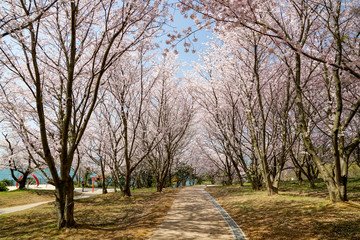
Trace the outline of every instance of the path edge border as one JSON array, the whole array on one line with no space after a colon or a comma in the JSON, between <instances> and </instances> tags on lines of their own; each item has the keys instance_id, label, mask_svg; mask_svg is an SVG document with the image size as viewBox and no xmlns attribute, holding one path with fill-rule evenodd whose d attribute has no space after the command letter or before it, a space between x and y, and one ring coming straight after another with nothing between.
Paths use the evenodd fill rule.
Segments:
<instances>
[{"instance_id":1,"label":"path edge border","mask_svg":"<svg viewBox=\"0 0 360 240\"><path fill-rule=\"evenodd\" d=\"M203 188L202 191L213 204L220 213L223 218L226 222L231 230L234 236L235 240L247 240L244 233L243 232L236 222L234 221L226 211L226 210L222 208L210 194Z\"/></svg>"}]
</instances>

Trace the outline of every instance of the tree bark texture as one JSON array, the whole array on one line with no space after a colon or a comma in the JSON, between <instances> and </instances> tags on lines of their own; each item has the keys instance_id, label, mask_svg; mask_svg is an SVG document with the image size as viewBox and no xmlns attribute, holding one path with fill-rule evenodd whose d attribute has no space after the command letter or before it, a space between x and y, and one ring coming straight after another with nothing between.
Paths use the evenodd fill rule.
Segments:
<instances>
[{"instance_id":1,"label":"tree bark texture","mask_svg":"<svg viewBox=\"0 0 360 240\"><path fill-rule=\"evenodd\" d=\"M55 201L55 205L57 217L57 225L58 229L75 227L76 225L74 218L74 190L73 181L70 177L67 181L60 181L60 183L56 186L55 191L56 200Z\"/></svg>"}]
</instances>

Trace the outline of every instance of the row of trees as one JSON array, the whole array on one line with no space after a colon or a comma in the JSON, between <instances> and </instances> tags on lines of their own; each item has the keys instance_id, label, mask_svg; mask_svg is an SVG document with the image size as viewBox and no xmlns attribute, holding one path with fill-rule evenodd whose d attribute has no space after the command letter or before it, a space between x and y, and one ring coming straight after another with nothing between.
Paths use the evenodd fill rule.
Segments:
<instances>
[{"instance_id":1,"label":"row of trees","mask_svg":"<svg viewBox=\"0 0 360 240\"><path fill-rule=\"evenodd\" d=\"M194 84L194 93L207 116L204 127L206 139L204 146L211 158L221 158L225 168L231 163L238 173L239 165L255 190L263 180L270 195L277 192L279 180L287 159L291 159L294 166L312 182L318 171L325 182L329 192L330 199L334 202L347 200L346 187L349 167L354 151L360 142L359 115L360 99L359 33L360 1L333 0L315 1L296 0L276 1L210 1L206 0L190 1L183 0L181 6L185 15L189 11L194 11L193 19L198 26L212 28L219 34L202 60L203 64L198 67L198 73L206 84ZM205 21L198 17L199 13Z\"/></svg>"},{"instance_id":2,"label":"row of trees","mask_svg":"<svg viewBox=\"0 0 360 240\"><path fill-rule=\"evenodd\" d=\"M143 183L150 174L155 180L159 191L170 182L174 173L184 180L190 171L179 159L187 159L197 170L212 176L223 171L228 178L223 182L231 184L236 177L241 182L246 178L255 190L260 190L264 184L269 194L277 194L282 174L287 167L295 168L298 176L305 175L314 186L314 179L320 174L328 187L330 199L335 202L347 200L346 187L349 165L360 158L354 153L360 142L359 115L360 102L359 31L360 10L359 1L329 0L319 1L297 0L275 1L180 0L179 7L186 16L191 11L190 16L200 28L206 27L214 30L216 39L211 44L184 82L177 77L178 65L175 57L167 49L160 58L156 56L157 45L153 43L165 23L169 5L161 0L131 1L102 0L98 1L22 0L5 0L0 9L0 66L3 70L0 80L0 99L1 125L5 127L3 147L7 150L6 164L12 168L20 163L25 172L35 169L49 169L48 179L56 187L56 207L59 228L74 226L74 179L79 168L98 169L105 187L106 174L111 176L126 197L131 195L131 179ZM184 38L178 33L167 42L176 46L174 42ZM192 34L188 28L183 31L186 35ZM191 43L186 42L186 52ZM174 171L175 165L181 168Z\"/></svg>"},{"instance_id":3,"label":"row of trees","mask_svg":"<svg viewBox=\"0 0 360 240\"><path fill-rule=\"evenodd\" d=\"M12 169L23 167L29 172L39 168L55 187L57 219L58 228L75 226L74 215L74 179L79 168L98 165L105 182L105 174L110 172L114 181L120 185L125 196L130 196L130 183L135 171L146 165L155 177L159 192L164 187L166 176L170 176L172 166L177 162L186 149L194 113L191 99L181 95L184 91L179 81L175 79L177 68L174 55L157 59L154 55L157 47L153 40L160 34L168 11L168 3L159 0L139 1L125 1L105 0L95 1L17 0L6 0L1 3L0 12L0 67L2 71L0 86L1 93L0 98L2 131L6 140L2 145L6 150L5 164ZM126 179L123 187L121 183L121 179Z\"/></svg>"},{"instance_id":4,"label":"row of trees","mask_svg":"<svg viewBox=\"0 0 360 240\"><path fill-rule=\"evenodd\" d=\"M142 47L128 55L126 63L118 64L111 70L100 99L82 145L88 156L101 170L101 174L104 182L106 172L110 171L114 181L118 183L124 195L130 196L130 190L131 180L137 170L142 169L149 170L155 179L158 191L161 192L171 173L171 168L179 159L187 148L189 142L191 125L194 114L194 108L191 100L186 97L186 91L175 77L178 69L176 65L176 57L172 54L154 61L154 54L147 54L143 47ZM124 187L120 184L122 177L125 181Z\"/></svg>"}]
</instances>

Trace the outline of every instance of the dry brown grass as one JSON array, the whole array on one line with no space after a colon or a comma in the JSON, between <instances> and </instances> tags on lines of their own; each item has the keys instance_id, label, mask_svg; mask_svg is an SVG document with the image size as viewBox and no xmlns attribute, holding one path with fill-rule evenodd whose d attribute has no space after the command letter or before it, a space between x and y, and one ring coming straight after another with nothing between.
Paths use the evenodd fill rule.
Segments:
<instances>
[{"instance_id":1,"label":"dry brown grass","mask_svg":"<svg viewBox=\"0 0 360 240\"><path fill-rule=\"evenodd\" d=\"M344 239L351 240L360 239L360 204L357 197L359 195L354 194L356 201L352 201L345 203L332 204L326 198L326 193L324 189L311 190L307 191L303 189L297 192L292 189L281 192L276 196L267 196L267 192L253 192L248 185L241 189L234 187L223 187L207 188L207 190L230 215L238 224L244 232L248 239L313 239Z\"/></svg>"},{"instance_id":2,"label":"dry brown grass","mask_svg":"<svg viewBox=\"0 0 360 240\"><path fill-rule=\"evenodd\" d=\"M141 189L133 192L133 196L129 198L123 198L120 193L111 193L81 200L76 200L75 207L75 219L78 225L76 229L60 230L56 230L55 210L53 204L47 204L24 211L0 216L0 239L146 239L153 234L162 221L171 206L175 196L179 189L165 189L163 193L155 193L153 189Z\"/></svg>"},{"instance_id":3,"label":"dry brown grass","mask_svg":"<svg viewBox=\"0 0 360 240\"><path fill-rule=\"evenodd\" d=\"M55 200L54 191L48 190L35 190L29 189L27 190L19 190L4 192L0 192L0 208L4 208L23 205L40 202L49 201Z\"/></svg>"}]
</instances>

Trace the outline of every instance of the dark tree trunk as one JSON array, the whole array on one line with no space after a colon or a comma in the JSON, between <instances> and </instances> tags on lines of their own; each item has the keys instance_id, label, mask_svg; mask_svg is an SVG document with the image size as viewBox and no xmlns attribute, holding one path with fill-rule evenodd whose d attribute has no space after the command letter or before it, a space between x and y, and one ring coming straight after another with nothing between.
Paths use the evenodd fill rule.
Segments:
<instances>
[{"instance_id":1,"label":"dark tree trunk","mask_svg":"<svg viewBox=\"0 0 360 240\"><path fill-rule=\"evenodd\" d=\"M254 172L247 174L248 178L248 179L252 187L252 190L257 191L261 190L262 184L261 176L257 175L257 173L255 172Z\"/></svg>"},{"instance_id":2,"label":"dark tree trunk","mask_svg":"<svg viewBox=\"0 0 360 240\"><path fill-rule=\"evenodd\" d=\"M106 178L104 169L103 168L101 174L102 172L102 194L106 194L107 193Z\"/></svg>"},{"instance_id":3,"label":"dark tree trunk","mask_svg":"<svg viewBox=\"0 0 360 240\"><path fill-rule=\"evenodd\" d=\"M22 179L19 181L18 180L19 188L20 189L25 189L26 187L26 183L28 175L28 172L24 172L26 173L24 174Z\"/></svg>"},{"instance_id":4,"label":"dark tree trunk","mask_svg":"<svg viewBox=\"0 0 360 240\"><path fill-rule=\"evenodd\" d=\"M142 173L140 172L136 175L135 180L135 187L137 188L141 188L142 186L142 180L141 182Z\"/></svg>"},{"instance_id":5,"label":"dark tree trunk","mask_svg":"<svg viewBox=\"0 0 360 240\"><path fill-rule=\"evenodd\" d=\"M302 157L302 160L298 161L295 156L292 150L290 152L290 156L295 166L295 172L297 176L299 184L300 185L304 184L303 183L302 174L304 174L309 181L310 187L310 188L314 189L315 187L316 189L315 180L317 177L316 171L319 171L317 170L315 171L313 166L311 165L311 161L310 156L306 155ZM302 165L306 164L305 167ZM304 168L306 168L306 172L305 170Z\"/></svg>"},{"instance_id":6,"label":"dark tree trunk","mask_svg":"<svg viewBox=\"0 0 360 240\"><path fill-rule=\"evenodd\" d=\"M30 171L28 170L24 172L20 172L19 170L19 172L23 174L22 178L19 181L18 177L17 179L14 173L15 170L14 169L10 169L11 171L12 178L18 183L19 189L21 189L21 190L26 188L26 181L28 177L28 176L30 173Z\"/></svg>"},{"instance_id":7,"label":"dark tree trunk","mask_svg":"<svg viewBox=\"0 0 360 240\"><path fill-rule=\"evenodd\" d=\"M302 177L302 173L300 169L299 168L295 168L295 173L298 181L298 185L303 185L304 183L304 181Z\"/></svg>"},{"instance_id":8,"label":"dark tree trunk","mask_svg":"<svg viewBox=\"0 0 360 240\"><path fill-rule=\"evenodd\" d=\"M239 181L239 186L241 187L245 186L244 185L240 174Z\"/></svg>"},{"instance_id":9,"label":"dark tree trunk","mask_svg":"<svg viewBox=\"0 0 360 240\"><path fill-rule=\"evenodd\" d=\"M251 181L251 186L254 191L260 191L261 187L261 185L256 181L252 182Z\"/></svg>"},{"instance_id":10,"label":"dark tree trunk","mask_svg":"<svg viewBox=\"0 0 360 240\"><path fill-rule=\"evenodd\" d=\"M310 179L309 181L311 190L312 189L315 189L316 188L315 181L314 179Z\"/></svg>"},{"instance_id":11,"label":"dark tree trunk","mask_svg":"<svg viewBox=\"0 0 360 240\"><path fill-rule=\"evenodd\" d=\"M116 186L117 182L114 176L113 178L113 182L112 180L113 184L114 192L117 192L117 190Z\"/></svg>"},{"instance_id":12,"label":"dark tree trunk","mask_svg":"<svg viewBox=\"0 0 360 240\"><path fill-rule=\"evenodd\" d=\"M163 188L163 184L159 183L157 185L157 192L162 192Z\"/></svg>"},{"instance_id":13,"label":"dark tree trunk","mask_svg":"<svg viewBox=\"0 0 360 240\"><path fill-rule=\"evenodd\" d=\"M77 184L78 186L82 186L81 177L81 169L79 169L77 178L78 182Z\"/></svg>"},{"instance_id":14,"label":"dark tree trunk","mask_svg":"<svg viewBox=\"0 0 360 240\"><path fill-rule=\"evenodd\" d=\"M123 190L122 188L123 196L129 197L131 196L130 183L131 179L129 175L126 175L125 180L125 184Z\"/></svg>"},{"instance_id":15,"label":"dark tree trunk","mask_svg":"<svg viewBox=\"0 0 360 240\"><path fill-rule=\"evenodd\" d=\"M107 192L106 179L104 175L103 174L102 183L102 194L106 194Z\"/></svg>"},{"instance_id":16,"label":"dark tree trunk","mask_svg":"<svg viewBox=\"0 0 360 240\"><path fill-rule=\"evenodd\" d=\"M58 229L75 227L76 225L74 218L74 190L73 181L70 177L67 181L63 180L56 186L55 193L56 200L55 201L55 205L57 217L57 225Z\"/></svg>"},{"instance_id":17,"label":"dark tree trunk","mask_svg":"<svg viewBox=\"0 0 360 240\"><path fill-rule=\"evenodd\" d=\"M243 182L242 182L240 170L238 166L238 163L233 159L234 158L230 156L230 158L232 162L236 172L238 178L239 184L241 187L243 186Z\"/></svg>"},{"instance_id":18,"label":"dark tree trunk","mask_svg":"<svg viewBox=\"0 0 360 240\"><path fill-rule=\"evenodd\" d=\"M171 167L169 170L168 178L169 182L169 186L172 187L173 187L172 180Z\"/></svg>"},{"instance_id":19,"label":"dark tree trunk","mask_svg":"<svg viewBox=\"0 0 360 240\"><path fill-rule=\"evenodd\" d=\"M26 187L26 183L28 175L28 172L24 172L26 173L22 176L24 177L19 181L19 189L25 189Z\"/></svg>"},{"instance_id":20,"label":"dark tree trunk","mask_svg":"<svg viewBox=\"0 0 360 240\"><path fill-rule=\"evenodd\" d=\"M253 190L255 191L259 191L261 189L261 185L258 181L254 180L255 181L251 181L251 185Z\"/></svg>"},{"instance_id":21,"label":"dark tree trunk","mask_svg":"<svg viewBox=\"0 0 360 240\"><path fill-rule=\"evenodd\" d=\"M162 192L162 191L165 186L167 178L167 174L162 177L157 177L157 192Z\"/></svg>"}]
</instances>

